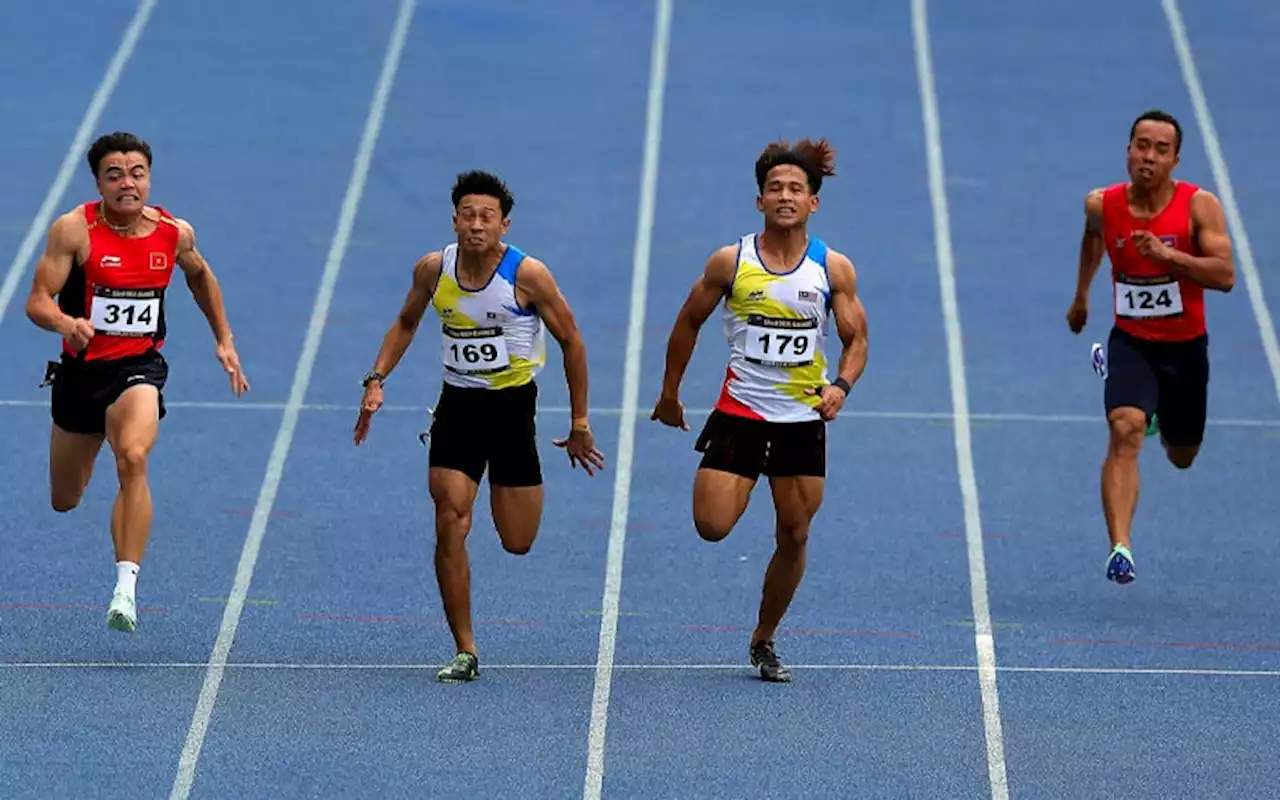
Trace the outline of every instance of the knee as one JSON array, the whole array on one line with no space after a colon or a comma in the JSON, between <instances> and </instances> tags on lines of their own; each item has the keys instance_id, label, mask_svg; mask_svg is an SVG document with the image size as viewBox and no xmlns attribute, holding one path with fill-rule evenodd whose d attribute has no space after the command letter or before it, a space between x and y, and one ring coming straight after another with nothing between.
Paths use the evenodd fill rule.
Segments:
<instances>
[{"instance_id":1,"label":"knee","mask_svg":"<svg viewBox=\"0 0 1280 800\"><path fill-rule=\"evenodd\" d=\"M81 495L77 494L70 494L54 492L51 497L51 505L54 511L58 513L67 513L79 506Z\"/></svg>"},{"instance_id":2,"label":"knee","mask_svg":"<svg viewBox=\"0 0 1280 800\"><path fill-rule=\"evenodd\" d=\"M471 523L471 514L469 510L449 505L442 505L437 507L435 514L435 523L438 547L448 547L461 545L462 541L468 533Z\"/></svg>"},{"instance_id":3,"label":"knee","mask_svg":"<svg viewBox=\"0 0 1280 800\"><path fill-rule=\"evenodd\" d=\"M1183 470L1190 468L1198 455L1199 446L1171 446L1166 444L1166 454L1170 463L1177 468Z\"/></svg>"},{"instance_id":4,"label":"knee","mask_svg":"<svg viewBox=\"0 0 1280 800\"><path fill-rule=\"evenodd\" d=\"M141 480L146 477L147 469L148 453L145 447L137 446L128 446L121 449L116 455L117 471L121 481Z\"/></svg>"},{"instance_id":5,"label":"knee","mask_svg":"<svg viewBox=\"0 0 1280 800\"><path fill-rule=\"evenodd\" d=\"M798 523L780 522L777 529L777 543L778 551L784 555L802 555L805 551L809 535L809 524L805 523Z\"/></svg>"},{"instance_id":6,"label":"knee","mask_svg":"<svg viewBox=\"0 0 1280 800\"><path fill-rule=\"evenodd\" d=\"M505 551L510 554L520 556L526 555L531 551L532 545L532 540L528 539L512 540L514 539L502 538L502 545Z\"/></svg>"},{"instance_id":7,"label":"knee","mask_svg":"<svg viewBox=\"0 0 1280 800\"><path fill-rule=\"evenodd\" d=\"M732 524L722 518L717 518L715 514L695 513L694 518L695 528L700 538L709 542L718 542L726 538L731 531Z\"/></svg>"},{"instance_id":8,"label":"knee","mask_svg":"<svg viewBox=\"0 0 1280 800\"><path fill-rule=\"evenodd\" d=\"M1110 437L1109 450L1112 455L1124 457L1136 457L1142 446L1146 433L1147 421L1144 413L1139 409L1128 408L1114 410L1109 416Z\"/></svg>"}]
</instances>

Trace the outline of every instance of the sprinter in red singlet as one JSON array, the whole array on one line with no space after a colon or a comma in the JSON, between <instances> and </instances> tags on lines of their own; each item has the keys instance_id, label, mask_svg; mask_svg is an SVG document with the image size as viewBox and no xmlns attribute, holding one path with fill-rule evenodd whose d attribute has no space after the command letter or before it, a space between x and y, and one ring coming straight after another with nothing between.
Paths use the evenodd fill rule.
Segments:
<instances>
[{"instance_id":1,"label":"sprinter in red singlet","mask_svg":"<svg viewBox=\"0 0 1280 800\"><path fill-rule=\"evenodd\" d=\"M1168 460L1179 469L1189 468L1198 454L1205 428L1209 374L1208 341L1204 309L1204 289L1230 292L1234 285L1233 251L1220 202L1214 194L1170 176L1178 161L1183 131L1175 118L1161 111L1148 111L1132 125L1127 153L1128 182L1089 192L1085 201L1085 223L1075 296L1066 317L1071 330L1077 334L1086 326L1088 290L1106 252L1112 267L1114 324L1105 350L1097 358L1105 383L1104 397L1111 437L1101 476L1103 508L1112 548L1107 563L1107 578L1125 585L1136 577L1129 534L1139 491L1138 457L1146 435L1159 431Z\"/></svg>"},{"instance_id":2,"label":"sprinter in red singlet","mask_svg":"<svg viewBox=\"0 0 1280 800\"><path fill-rule=\"evenodd\" d=\"M130 632L136 628L136 580L151 528L152 506L146 464L165 411L162 395L169 369L160 351L165 341L165 294L175 265L184 272L188 286L214 332L216 356L230 377L232 391L238 398L249 388L238 359L216 277L196 248L193 227L156 206L148 206L152 154L149 145L130 133L113 133L97 139L86 155L101 199L80 205L57 219L49 230L46 249L38 262L25 313L37 326L63 336L61 360L50 363L45 383L52 386L52 427L50 469L51 504L56 512L67 512L77 506L86 488L103 441L108 441L115 458L120 488L110 517L118 579L106 617L112 629Z\"/></svg>"}]
</instances>

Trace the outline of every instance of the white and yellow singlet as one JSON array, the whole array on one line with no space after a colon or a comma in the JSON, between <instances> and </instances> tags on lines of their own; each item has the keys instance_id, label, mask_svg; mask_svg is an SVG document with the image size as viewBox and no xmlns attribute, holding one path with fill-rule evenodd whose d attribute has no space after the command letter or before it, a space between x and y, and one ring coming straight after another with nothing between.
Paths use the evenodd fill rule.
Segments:
<instances>
[{"instance_id":1,"label":"white and yellow singlet","mask_svg":"<svg viewBox=\"0 0 1280 800\"><path fill-rule=\"evenodd\" d=\"M457 276L457 244L444 247L439 279L432 297L433 306L442 326L442 358L445 382L459 387L501 389L525 385L532 381L545 363L546 355L543 323L536 311L520 307L516 294L517 272L526 254L509 244L494 274L485 286L474 289L463 288Z\"/></svg>"},{"instance_id":2,"label":"white and yellow singlet","mask_svg":"<svg viewBox=\"0 0 1280 800\"><path fill-rule=\"evenodd\" d=\"M806 394L827 384L827 361L824 350L830 311L830 284L826 265L827 247L821 240L811 237L803 259L788 272L771 272L758 254L756 233L740 238L734 279L723 305L723 327L730 351L726 380L715 408L724 413L773 422L796 422L821 419L815 408L821 401L817 394Z\"/></svg>"}]
</instances>

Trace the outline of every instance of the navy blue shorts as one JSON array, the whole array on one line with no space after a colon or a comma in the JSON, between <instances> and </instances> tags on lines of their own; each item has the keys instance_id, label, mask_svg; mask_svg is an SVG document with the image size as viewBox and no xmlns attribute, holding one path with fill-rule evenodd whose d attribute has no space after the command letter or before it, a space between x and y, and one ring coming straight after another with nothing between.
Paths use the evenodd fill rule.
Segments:
<instances>
[{"instance_id":1,"label":"navy blue shorts","mask_svg":"<svg viewBox=\"0 0 1280 800\"><path fill-rule=\"evenodd\" d=\"M1152 414L1158 415L1160 431L1165 441L1174 446L1197 446L1203 441L1207 412L1207 390L1209 379L1208 334L1186 342L1157 342L1140 339L1113 327L1107 345L1107 375L1104 393L1105 408L1108 414L1116 408L1135 407L1144 411L1149 425Z\"/></svg>"}]
</instances>

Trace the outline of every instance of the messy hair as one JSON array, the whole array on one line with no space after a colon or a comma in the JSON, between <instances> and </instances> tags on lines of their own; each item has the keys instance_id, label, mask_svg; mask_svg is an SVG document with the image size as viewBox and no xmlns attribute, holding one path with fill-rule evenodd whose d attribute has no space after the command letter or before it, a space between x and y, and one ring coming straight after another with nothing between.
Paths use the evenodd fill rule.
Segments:
<instances>
[{"instance_id":1,"label":"messy hair","mask_svg":"<svg viewBox=\"0 0 1280 800\"><path fill-rule=\"evenodd\" d=\"M814 141L804 137L793 144L783 141L775 141L767 146L756 161L755 172L758 187L762 193L768 173L774 168L784 165L794 165L800 167L806 174L810 190L813 194L817 194L820 190L824 177L836 175L834 169L835 150L825 138Z\"/></svg>"},{"instance_id":2,"label":"messy hair","mask_svg":"<svg viewBox=\"0 0 1280 800\"><path fill-rule=\"evenodd\" d=\"M96 179L100 165L103 159L110 153L121 153L138 152L144 156L149 169L152 163L152 153L150 145L134 134L126 132L114 132L100 137L92 144L87 153L87 163Z\"/></svg>"},{"instance_id":3,"label":"messy hair","mask_svg":"<svg viewBox=\"0 0 1280 800\"><path fill-rule=\"evenodd\" d=\"M455 211L465 195L479 195L490 196L498 199L504 219L509 215L514 205L514 196L504 182L494 174L482 171L475 170L463 173L457 176L457 180L452 189L451 198Z\"/></svg>"},{"instance_id":4,"label":"messy hair","mask_svg":"<svg viewBox=\"0 0 1280 800\"><path fill-rule=\"evenodd\" d=\"M1152 121L1166 123L1172 126L1175 132L1175 153L1179 153L1182 140L1182 128L1177 119L1167 112L1153 109L1143 113L1132 123L1129 140L1132 141L1136 133L1136 129L1142 121Z\"/></svg>"}]
</instances>

